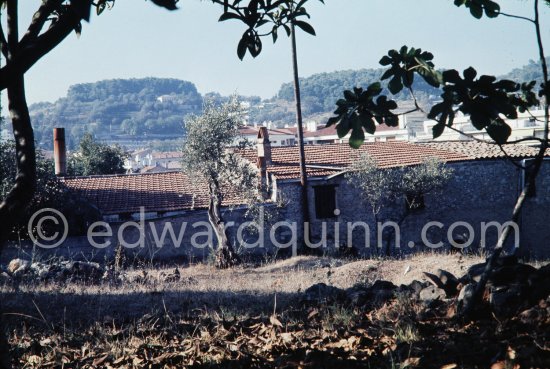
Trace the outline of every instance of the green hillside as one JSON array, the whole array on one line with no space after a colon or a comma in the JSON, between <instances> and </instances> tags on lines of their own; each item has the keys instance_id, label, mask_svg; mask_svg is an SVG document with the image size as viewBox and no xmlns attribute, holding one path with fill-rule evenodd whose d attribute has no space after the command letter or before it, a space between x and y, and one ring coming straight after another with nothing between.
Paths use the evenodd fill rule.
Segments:
<instances>
[{"instance_id":1,"label":"green hillside","mask_svg":"<svg viewBox=\"0 0 550 369\"><path fill-rule=\"evenodd\" d=\"M185 135L184 124L185 116L191 113L200 113L203 98L193 83L175 79L155 78L108 80L71 86L66 97L58 100L54 103L43 103L33 104L30 109L37 140L42 147L50 148L52 140L52 127L61 126L66 128L70 148L75 148L84 132L93 133L98 140L130 146L146 146L154 142L173 140L170 147L177 146L176 139L181 140ZM301 88L304 119L330 114L335 108L335 102L342 97L343 90L358 86L364 87L379 79L385 69L359 69L316 74L301 79ZM293 85L285 82L273 98L262 101L259 97L241 97L251 105L248 112L250 123L272 122L277 126L291 124L295 121ZM528 65L515 69L501 77L518 81L542 80L539 63L531 61ZM440 90L432 87L418 78L413 86L421 105L428 105L439 98ZM211 91L203 96L220 102L225 101L227 97ZM403 101L410 98L408 91L404 91L392 98ZM387 90L382 93L390 95Z\"/></svg>"},{"instance_id":2,"label":"green hillside","mask_svg":"<svg viewBox=\"0 0 550 369\"><path fill-rule=\"evenodd\" d=\"M56 126L66 127L69 145L74 148L84 132L90 132L100 140L113 141L124 138L128 140L167 136L182 137L184 133L184 118L187 114L201 112L202 98L193 83L175 79L145 78L143 79L124 79L108 80L71 86L66 97L58 100L54 103L40 103L31 105L30 110L37 141L44 147L51 146L52 128Z\"/></svg>"}]
</instances>

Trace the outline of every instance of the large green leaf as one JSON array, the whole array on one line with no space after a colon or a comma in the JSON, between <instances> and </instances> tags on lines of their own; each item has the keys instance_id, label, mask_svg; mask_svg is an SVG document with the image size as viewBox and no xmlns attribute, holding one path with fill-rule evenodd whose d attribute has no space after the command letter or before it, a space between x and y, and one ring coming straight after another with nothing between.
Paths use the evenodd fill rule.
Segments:
<instances>
[{"instance_id":1,"label":"large green leaf","mask_svg":"<svg viewBox=\"0 0 550 369\"><path fill-rule=\"evenodd\" d=\"M350 140L349 138L349 143L351 147L357 149L364 143L365 137L364 133L362 128L354 128L351 133Z\"/></svg>"},{"instance_id":2,"label":"large green leaf","mask_svg":"<svg viewBox=\"0 0 550 369\"><path fill-rule=\"evenodd\" d=\"M308 23L303 21L295 20L294 23L294 25L300 28L307 33L308 33L315 36L316 34L314 28Z\"/></svg>"}]
</instances>

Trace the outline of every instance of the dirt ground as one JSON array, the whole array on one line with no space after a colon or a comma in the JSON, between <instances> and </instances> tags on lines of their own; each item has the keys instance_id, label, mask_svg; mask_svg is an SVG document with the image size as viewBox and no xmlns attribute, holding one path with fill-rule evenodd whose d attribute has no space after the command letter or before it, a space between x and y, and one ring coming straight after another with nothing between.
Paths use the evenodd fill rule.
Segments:
<instances>
[{"instance_id":1,"label":"dirt ground","mask_svg":"<svg viewBox=\"0 0 550 369\"><path fill-rule=\"evenodd\" d=\"M8 329L12 360L16 368L345 368L493 368L550 368L550 299L511 319L499 320L489 314L473 324L450 318L453 302L449 300L430 307L399 295L380 306L351 306L339 301L303 302L304 291L314 284L322 283L344 289L357 285L369 285L382 278L397 285L427 280L423 273L442 268L460 277L472 265L486 260L480 256L435 253L415 255L404 259L380 259L358 260L303 256L267 264L220 270L205 264L159 268L138 268L125 271L120 283L42 282L0 286L3 317Z\"/></svg>"},{"instance_id":2,"label":"dirt ground","mask_svg":"<svg viewBox=\"0 0 550 369\"><path fill-rule=\"evenodd\" d=\"M206 264L167 268L141 268L126 271L122 283L114 284L83 285L79 283L36 283L19 285L16 293L15 288L6 286L1 290L5 297L4 310L34 316L40 312L48 319L59 320L75 314L82 319L135 318L154 311L163 310L183 312L199 308L225 309L242 313L258 314L271 309L276 298L280 308L299 300L303 291L318 282L344 289L360 284L370 284L377 280L388 280L397 285L410 283L414 280L426 281L423 272L441 268L461 276L470 265L484 261L482 257L469 255L432 253L415 255L405 259L374 259L360 260L305 256L297 257L259 266L243 266L225 270L220 270ZM177 267L180 276L178 280L169 280Z\"/></svg>"}]
</instances>

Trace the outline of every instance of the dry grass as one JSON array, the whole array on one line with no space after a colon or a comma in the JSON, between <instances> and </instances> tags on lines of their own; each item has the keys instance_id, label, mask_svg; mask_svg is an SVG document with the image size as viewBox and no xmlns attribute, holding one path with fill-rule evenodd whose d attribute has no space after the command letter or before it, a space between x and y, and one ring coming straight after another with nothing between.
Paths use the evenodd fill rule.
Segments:
<instances>
[{"instance_id":1,"label":"dry grass","mask_svg":"<svg viewBox=\"0 0 550 369\"><path fill-rule=\"evenodd\" d=\"M500 341L519 330L515 325L497 331L497 321L490 320L483 329L453 325L443 317L425 322L418 319L421 306L402 294L377 310L371 311L358 307L333 304L305 305L300 303L304 289L321 282L341 288L383 279L398 285L426 279L421 272L443 268L460 277L470 265L483 261L482 257L435 253L415 255L405 259L388 259L352 260L317 257L299 257L259 266L244 266L227 270L218 270L208 265L179 266L180 280L167 283L166 278L175 268L150 268L127 270L124 283L117 284L88 285L80 283L21 284L17 290L8 286L0 287L3 298L2 307L10 324L12 353L19 366L33 368L65 367L78 368L112 367L117 368L175 368L184 365L197 368L290 367L365 367L365 363L380 368L431 367L467 360L471 365L456 366L465 368L474 367L479 362L487 363L500 349ZM519 342L511 344L526 358L536 357L529 352L533 345ZM469 356L463 355L482 337L488 344ZM542 327L532 340L541 343L546 328Z\"/></svg>"},{"instance_id":2,"label":"dry grass","mask_svg":"<svg viewBox=\"0 0 550 369\"><path fill-rule=\"evenodd\" d=\"M420 254L401 260L389 259L350 260L318 257L297 257L258 267L239 267L228 270L219 270L209 265L201 264L178 268L181 276L179 281L166 282L166 276L173 272L174 268L156 269L152 268L127 271L123 282L119 284L84 285L76 283L59 284L55 283L23 284L17 291L7 286L0 290L5 295L4 312L19 313L36 316L39 309L47 320L60 321L75 316L82 320L103 321L115 318L138 318L148 313L162 311L185 313L195 309L224 311L230 314L251 314L266 313L272 310L276 299L279 307L283 308L300 299L304 290L318 282L346 289L358 283L371 283L380 278L398 284L409 283L413 280L425 280L422 272L442 268L458 275L462 275L469 265L482 261L480 257L454 254Z\"/></svg>"}]
</instances>

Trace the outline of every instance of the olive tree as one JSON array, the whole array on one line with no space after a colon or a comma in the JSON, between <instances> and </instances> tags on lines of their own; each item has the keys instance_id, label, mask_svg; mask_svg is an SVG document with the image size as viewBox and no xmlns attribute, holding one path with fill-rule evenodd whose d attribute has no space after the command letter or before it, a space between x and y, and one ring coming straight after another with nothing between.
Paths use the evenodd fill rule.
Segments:
<instances>
[{"instance_id":1,"label":"olive tree","mask_svg":"<svg viewBox=\"0 0 550 369\"><path fill-rule=\"evenodd\" d=\"M253 212L256 205L261 204L261 197L258 191L259 185L257 169L234 150L229 147L239 138L239 128L243 126L243 116L239 101L234 96L230 101L217 106L211 101L205 101L202 115L191 115L186 121L187 136L183 146L183 172L198 186L207 186L209 199L208 208L208 217L217 238L216 265L221 268L227 268L239 262L239 257L228 236L222 211L222 205L229 196L237 196L242 203L247 206L249 213Z\"/></svg>"},{"instance_id":2,"label":"olive tree","mask_svg":"<svg viewBox=\"0 0 550 369\"><path fill-rule=\"evenodd\" d=\"M375 226L378 234L379 221L393 221L400 225L413 212L421 208L423 204L423 196L443 189L452 177L453 171L449 168L437 157L426 157L420 165L392 168L380 168L375 159L364 152L351 166L346 176L350 184L359 190L363 200L371 210L375 222ZM385 254L390 255L391 242L393 235L386 236ZM381 215L383 210L388 208L392 210L384 213L384 220ZM377 244L378 248L382 248L383 244Z\"/></svg>"}]
</instances>

